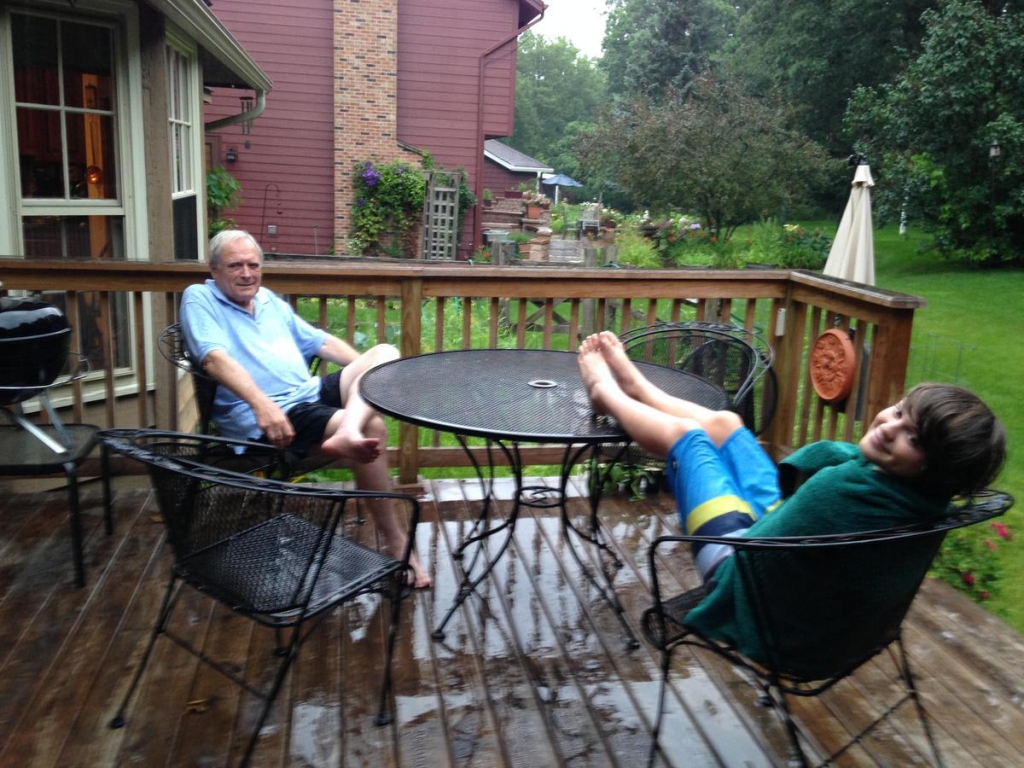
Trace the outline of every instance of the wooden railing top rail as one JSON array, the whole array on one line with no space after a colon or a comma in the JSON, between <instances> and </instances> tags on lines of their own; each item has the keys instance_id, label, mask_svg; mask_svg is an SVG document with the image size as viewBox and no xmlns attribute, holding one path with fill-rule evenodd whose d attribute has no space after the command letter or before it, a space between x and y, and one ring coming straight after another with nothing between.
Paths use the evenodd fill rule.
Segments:
<instances>
[{"instance_id":1,"label":"wooden railing top rail","mask_svg":"<svg viewBox=\"0 0 1024 768\"><path fill-rule=\"evenodd\" d=\"M381 294L399 295L402 283L411 279L428 280L424 296L495 295L495 283L501 284L501 293L564 298L632 295L653 298L678 298L683 283L695 295L708 298L784 298L789 290L791 299L821 305L848 304L855 315L872 306L881 309L913 309L926 306L923 298L852 283L800 270L736 270L680 269L656 270L513 267L480 266L462 263L390 262L381 264L340 260L336 263L291 261L265 264L264 281L276 292L319 295ZM177 292L209 275L206 264L195 262L136 262L81 260L29 260L0 256L0 278L5 289L102 291L139 290Z\"/></svg>"},{"instance_id":2,"label":"wooden railing top rail","mask_svg":"<svg viewBox=\"0 0 1024 768\"><path fill-rule=\"evenodd\" d=\"M460 344L498 344L500 323L517 317L510 329L520 347L529 328L548 348L558 327L559 343L574 346L571 337L603 326L622 331L659 318L678 317L682 305L691 305L696 319L726 317L749 326L759 322L776 350L775 365L778 408L768 431L760 436L777 459L808 441L825 437L855 440L857 427L899 396L905 383L914 311L927 304L922 298L840 280L801 270L767 269L724 270L694 269L649 270L552 266L500 266L432 262L328 260L267 260L263 268L265 285L281 295L317 298L321 324L325 324L330 299L343 299L348 337L353 339L357 298L387 298L376 303L377 341L398 330L403 355L419 354L424 347L441 349L446 319L461 323ZM115 425L115 361L109 339L116 338L112 307L119 291L130 295L135 360L153 360L145 335L175 318L178 293L208 276L208 265L198 262L151 262L44 260L0 257L1 289L99 294L102 323L105 424ZM847 403L827 404L817 398L810 384L809 347L823 330L835 327L849 330L855 337L854 389ZM155 379L152 398L136 397L137 424L170 423L178 403L176 377L164 366L150 366ZM452 466L449 448L420 448L415 431L404 428L399 451L402 478L413 478L421 466ZM135 366L138 391L147 391L147 365ZM78 302L66 302L72 326L78 326ZM81 386L73 393L76 419L83 413ZM473 336L471 325L482 317L488 332ZM425 321L420 306L432 304L433 321ZM550 463L543 447L531 447L545 463ZM470 306L484 310L477 313L459 311ZM143 311L145 295L150 294L149 311Z\"/></svg>"}]
</instances>

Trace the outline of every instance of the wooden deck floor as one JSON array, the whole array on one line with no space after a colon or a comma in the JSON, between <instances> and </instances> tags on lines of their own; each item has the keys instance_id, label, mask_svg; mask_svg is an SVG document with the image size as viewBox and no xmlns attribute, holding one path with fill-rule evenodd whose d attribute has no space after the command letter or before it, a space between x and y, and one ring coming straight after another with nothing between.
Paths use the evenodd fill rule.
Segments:
<instances>
[{"instance_id":1,"label":"wooden deck floor","mask_svg":"<svg viewBox=\"0 0 1024 768\"><path fill-rule=\"evenodd\" d=\"M453 618L444 642L432 642L429 632L454 595L457 574L450 553L479 507L478 492L469 482L432 482L418 538L418 548L437 585L406 602L395 665L397 718L391 726L375 727L372 720L382 668L382 612L372 598L340 610L316 629L297 661L256 748L255 766L523 766L641 766L645 761L658 686L657 657L647 645L627 652L619 624L567 556L558 521L548 512L528 513L519 521L513 546L480 590ZM102 531L99 488L85 489L87 587L73 589L64 493L6 494L0 504L0 766L219 766L236 762L257 703L166 640L160 642L122 731L106 728L140 655L160 600L169 561L154 503L146 489L119 485L115 499L116 533L108 538ZM906 632L910 650L946 761L951 766L1024 766L1024 644L1021 637L941 584L928 583L919 597ZM755 690L717 660L677 652L663 744L677 766L784 766L787 744L774 712L755 706ZM616 496L604 502L602 519L626 564L616 577L616 588L633 622L647 604L646 543L659 533L677 530L670 497L656 494L641 504ZM176 626L256 680L264 674L272 636L190 594L181 603ZM881 674L889 662L881 658L818 702L801 703L796 714L815 741L826 746L891 692ZM907 765L928 763L921 733L910 711L840 760L840 765ZM690 579L686 554L679 554L681 580Z\"/></svg>"}]
</instances>

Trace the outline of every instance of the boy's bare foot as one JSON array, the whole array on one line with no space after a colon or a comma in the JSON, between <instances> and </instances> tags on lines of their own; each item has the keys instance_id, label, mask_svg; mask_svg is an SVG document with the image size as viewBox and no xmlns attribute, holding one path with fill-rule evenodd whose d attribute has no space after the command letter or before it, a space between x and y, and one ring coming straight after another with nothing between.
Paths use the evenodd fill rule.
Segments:
<instances>
[{"instance_id":1,"label":"boy's bare foot","mask_svg":"<svg viewBox=\"0 0 1024 768\"><path fill-rule=\"evenodd\" d=\"M612 331L602 331L598 336L600 350L618 384L626 394L635 399L643 400L644 389L649 383L629 357L620 339Z\"/></svg>"},{"instance_id":2,"label":"boy's bare foot","mask_svg":"<svg viewBox=\"0 0 1024 768\"><path fill-rule=\"evenodd\" d=\"M373 463L380 455L379 440L341 429L322 443L321 450L326 454L361 463Z\"/></svg>"},{"instance_id":3,"label":"boy's bare foot","mask_svg":"<svg viewBox=\"0 0 1024 768\"><path fill-rule=\"evenodd\" d=\"M606 386L616 386L615 380L602 352L602 343L598 334L592 334L584 339L578 350L578 365L583 383L591 402L591 406L596 413L601 414L607 413L602 392Z\"/></svg>"}]
</instances>

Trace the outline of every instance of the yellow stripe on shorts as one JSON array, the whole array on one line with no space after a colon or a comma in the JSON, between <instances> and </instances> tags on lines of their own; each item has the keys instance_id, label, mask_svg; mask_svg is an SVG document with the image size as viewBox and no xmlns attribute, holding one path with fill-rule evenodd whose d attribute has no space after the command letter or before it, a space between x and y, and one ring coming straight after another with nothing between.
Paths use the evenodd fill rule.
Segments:
<instances>
[{"instance_id":1,"label":"yellow stripe on shorts","mask_svg":"<svg viewBox=\"0 0 1024 768\"><path fill-rule=\"evenodd\" d=\"M723 495L707 501L701 504L689 512L686 516L686 522L687 534L693 534L709 521L728 513L735 513L744 514L750 517L753 522L757 520L748 502L734 495Z\"/></svg>"}]
</instances>

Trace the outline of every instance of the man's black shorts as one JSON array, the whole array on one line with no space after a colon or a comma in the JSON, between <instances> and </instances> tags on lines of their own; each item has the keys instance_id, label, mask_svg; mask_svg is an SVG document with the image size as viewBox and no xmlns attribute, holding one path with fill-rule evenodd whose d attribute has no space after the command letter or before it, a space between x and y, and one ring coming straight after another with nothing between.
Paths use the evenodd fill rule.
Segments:
<instances>
[{"instance_id":1,"label":"man's black shorts","mask_svg":"<svg viewBox=\"0 0 1024 768\"><path fill-rule=\"evenodd\" d=\"M318 402L300 403L288 411L287 415L295 431L295 437L287 449L299 456L305 456L311 448L317 448L323 441L327 425L336 412L343 407L340 396L340 382L341 370L322 376Z\"/></svg>"}]
</instances>

